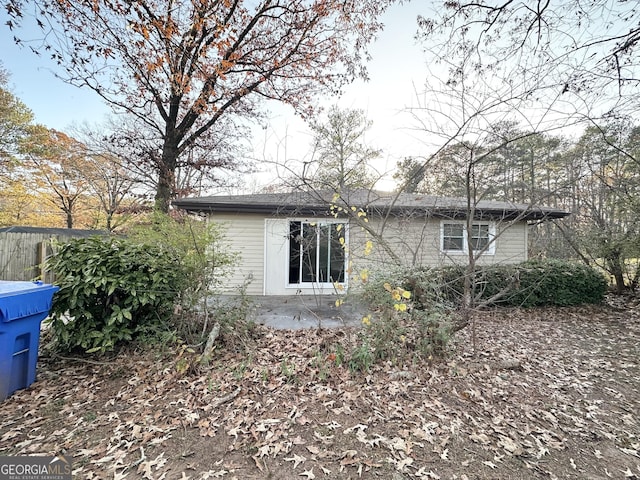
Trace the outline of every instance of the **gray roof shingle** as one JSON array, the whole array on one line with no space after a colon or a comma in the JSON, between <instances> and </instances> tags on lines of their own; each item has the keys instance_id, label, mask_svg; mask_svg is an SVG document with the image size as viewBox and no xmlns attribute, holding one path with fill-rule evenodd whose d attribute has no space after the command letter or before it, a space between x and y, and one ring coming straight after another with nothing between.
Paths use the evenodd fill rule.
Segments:
<instances>
[{"instance_id":1,"label":"gray roof shingle","mask_svg":"<svg viewBox=\"0 0 640 480\"><path fill-rule=\"evenodd\" d=\"M467 210L467 200L463 198L430 196L425 194L383 192L363 189L345 192L339 198L335 198L333 192L323 191L299 191L287 193L270 193L239 195L228 195L185 198L173 201L173 206L191 212L208 212L261 213L275 215L289 215L293 214L327 216L331 205L362 208L369 215L384 215L388 213L392 215L417 214L447 218L464 218ZM493 201L479 201L475 206L475 217L480 218L537 220L566 217L569 213L559 209L507 202Z\"/></svg>"}]
</instances>

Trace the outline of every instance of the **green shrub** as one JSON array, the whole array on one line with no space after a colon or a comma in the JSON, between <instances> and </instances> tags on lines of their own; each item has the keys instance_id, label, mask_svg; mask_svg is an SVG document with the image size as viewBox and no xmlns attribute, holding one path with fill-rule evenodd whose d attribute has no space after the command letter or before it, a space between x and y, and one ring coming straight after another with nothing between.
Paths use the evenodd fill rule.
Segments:
<instances>
[{"instance_id":1,"label":"green shrub","mask_svg":"<svg viewBox=\"0 0 640 480\"><path fill-rule=\"evenodd\" d=\"M434 305L440 305L446 302L439 276L433 274L438 270L420 267L416 268L399 267L394 269L387 269L383 271L374 271L369 275L367 283L362 288L361 297L371 310L379 310L383 308L393 308L394 302L393 297L385 287L385 283L394 287L400 287L411 292L411 300L414 307L425 310Z\"/></svg>"},{"instance_id":2,"label":"green shrub","mask_svg":"<svg viewBox=\"0 0 640 480\"><path fill-rule=\"evenodd\" d=\"M408 354L427 357L444 353L454 332L467 324L457 318L455 310L461 306L464 290L465 266L450 266L439 268L402 268L371 273L362 291L363 303L369 306L371 314L365 318L365 327L359 337L357 347L352 353L349 363L352 370L367 370L373 362L383 360L398 361ZM606 279L597 271L582 264L556 260L545 261L535 260L515 265L504 265L477 267L474 272L473 283L474 305L532 306L565 306L602 302L607 286ZM402 309L398 309L398 289L409 294Z\"/></svg>"},{"instance_id":3,"label":"green shrub","mask_svg":"<svg viewBox=\"0 0 640 480\"><path fill-rule=\"evenodd\" d=\"M349 370L353 373L359 373L357 372L365 373L369 371L374 362L374 355L366 337L366 335L352 352L347 363Z\"/></svg>"},{"instance_id":4,"label":"green shrub","mask_svg":"<svg viewBox=\"0 0 640 480\"><path fill-rule=\"evenodd\" d=\"M230 272L230 267L235 264L238 254L230 251L224 237L225 230L221 224L190 216L174 218L160 212L154 212L146 221L135 226L127 232L128 238L138 243L148 244L172 253L172 255L180 259L180 267L184 274L184 281L176 302L180 306L178 315L173 317L173 324L179 337L183 340L193 344L202 342L212 326L212 319L220 323L225 332L240 325L234 317L220 310L215 301L219 289Z\"/></svg>"},{"instance_id":5,"label":"green shrub","mask_svg":"<svg viewBox=\"0 0 640 480\"><path fill-rule=\"evenodd\" d=\"M608 286L606 280L602 274L589 266L579 263L556 260L533 260L517 265L518 279L518 287L509 298L509 305L529 307L538 306L568 306L584 304L595 304L602 303Z\"/></svg>"},{"instance_id":6,"label":"green shrub","mask_svg":"<svg viewBox=\"0 0 640 480\"><path fill-rule=\"evenodd\" d=\"M533 307L538 306L566 306L602 303L607 289L607 281L600 272L583 264L559 260L533 260L514 265L478 266L474 273L474 296L476 305L493 299L488 305ZM436 269L431 272L435 281L441 285L443 294L447 301L453 304L460 304L464 289L465 266L453 266Z\"/></svg>"},{"instance_id":7,"label":"green shrub","mask_svg":"<svg viewBox=\"0 0 640 480\"><path fill-rule=\"evenodd\" d=\"M55 273L60 290L55 294L50 321L56 345L60 350L69 351L80 348L88 352L103 352L111 350L119 343L133 339L150 331L166 329L166 323L172 315L175 301L184 287L186 274L181 265L181 258L171 251L154 246L136 243L126 239L93 237L86 239L75 239L59 246L55 256L49 260L49 269Z\"/></svg>"}]
</instances>

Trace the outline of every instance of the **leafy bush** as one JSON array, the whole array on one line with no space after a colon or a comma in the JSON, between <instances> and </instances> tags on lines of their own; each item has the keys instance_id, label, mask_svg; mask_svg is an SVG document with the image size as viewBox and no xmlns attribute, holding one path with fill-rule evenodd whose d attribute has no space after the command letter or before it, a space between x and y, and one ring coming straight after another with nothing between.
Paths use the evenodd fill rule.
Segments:
<instances>
[{"instance_id":1,"label":"leafy bush","mask_svg":"<svg viewBox=\"0 0 640 480\"><path fill-rule=\"evenodd\" d=\"M374 357L373 352L369 344L367 337L365 336L352 352L347 363L350 371L354 373L358 372L362 372L364 373L369 371L374 362Z\"/></svg>"},{"instance_id":2,"label":"leafy bush","mask_svg":"<svg viewBox=\"0 0 640 480\"><path fill-rule=\"evenodd\" d=\"M588 303L595 304L602 302L607 289L607 281L600 272L583 264L559 260L533 260L514 265L508 265L477 267L474 276L476 305L493 299L488 305L519 306L527 307L542 306L570 306ZM449 302L459 305L464 289L465 266L454 266L440 268L432 271L434 280L441 284L443 293Z\"/></svg>"},{"instance_id":3,"label":"leafy bush","mask_svg":"<svg viewBox=\"0 0 640 480\"><path fill-rule=\"evenodd\" d=\"M557 260L533 260L517 265L518 279L518 287L513 295L509 297L509 304L528 307L548 305L567 306L585 304L597 304L602 302L608 286L606 279L600 272L584 264Z\"/></svg>"},{"instance_id":4,"label":"leafy bush","mask_svg":"<svg viewBox=\"0 0 640 480\"><path fill-rule=\"evenodd\" d=\"M364 303L368 305L371 313L362 320L365 326L359 340L361 345L353 352L349 363L351 368L357 370L367 370L373 361L385 360L398 361L407 355L426 357L443 353L450 337L449 311L443 302L438 288L430 271L417 269L398 269L394 271L373 272L364 286L362 293Z\"/></svg>"},{"instance_id":5,"label":"leafy bush","mask_svg":"<svg viewBox=\"0 0 640 480\"><path fill-rule=\"evenodd\" d=\"M398 360L408 353L424 357L443 353L453 333L467 324L463 318L457 318L455 309L463 304L465 266L452 266L439 268L402 268L371 273L362 291L363 302L370 307L371 314L363 319L365 326L359 338L359 345L352 354L349 365L354 370L367 370L375 360ZM597 271L585 265L557 260L544 261L534 260L515 265L477 267L474 273L474 287L475 304L534 307L552 305L564 306L602 302L607 286L606 279ZM407 292L403 299L397 292Z\"/></svg>"},{"instance_id":6,"label":"leafy bush","mask_svg":"<svg viewBox=\"0 0 640 480\"><path fill-rule=\"evenodd\" d=\"M218 224L191 217L186 217L175 219L160 212L154 212L147 222L138 224L127 232L128 238L137 243L151 245L166 251L170 251L175 257L180 259L180 266L184 273L184 286L181 291L180 302L183 307L190 308L207 298L209 293L218 287L229 272L227 268L234 264L237 258L237 254L230 251L224 243L224 229Z\"/></svg>"},{"instance_id":7,"label":"leafy bush","mask_svg":"<svg viewBox=\"0 0 640 480\"><path fill-rule=\"evenodd\" d=\"M80 348L88 352L104 352L113 349L119 342L128 341L144 333L163 328L172 315L175 301L184 287L186 274L179 257L172 251L154 246L136 243L126 239L93 237L86 239L75 239L59 246L55 256L49 260L49 269L55 273L60 290L55 294L52 309L51 324L57 347L65 351Z\"/></svg>"},{"instance_id":8,"label":"leafy bush","mask_svg":"<svg viewBox=\"0 0 640 480\"><path fill-rule=\"evenodd\" d=\"M201 342L211 325L210 319L215 317L218 322L221 318L228 319L229 315L221 315L219 308L213 305L213 298L217 290L230 272L230 267L236 262L237 254L229 250L224 238L224 228L219 224L188 216L173 218L160 212L154 212L146 222L136 225L126 234L133 241L150 245L172 252L172 255L180 259L180 267L184 274L184 282L176 302L180 305L179 314L174 317L174 325L180 337L188 342L197 343Z\"/></svg>"},{"instance_id":9,"label":"leafy bush","mask_svg":"<svg viewBox=\"0 0 640 480\"><path fill-rule=\"evenodd\" d=\"M127 239L95 239L74 241L63 246L49 264L61 287L54 304L53 332L59 348L66 350L81 348L89 352L111 350L117 343L136 339L144 343L182 340L199 343L205 334L211 317L219 321L218 311L211 311L210 296L220 284L237 257L224 246L224 231L219 225L188 217L175 219L160 213L154 213L146 222L135 226L129 231Z\"/></svg>"}]
</instances>

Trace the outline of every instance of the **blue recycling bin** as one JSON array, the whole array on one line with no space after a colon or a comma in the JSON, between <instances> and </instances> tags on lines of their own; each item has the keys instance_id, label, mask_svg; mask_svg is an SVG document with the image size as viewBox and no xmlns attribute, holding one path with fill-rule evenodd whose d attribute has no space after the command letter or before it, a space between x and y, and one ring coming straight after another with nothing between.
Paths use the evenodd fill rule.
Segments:
<instances>
[{"instance_id":1,"label":"blue recycling bin","mask_svg":"<svg viewBox=\"0 0 640 480\"><path fill-rule=\"evenodd\" d=\"M27 388L35 381L40 333L40 323L48 316L52 303L53 295L60 287L38 282L14 281L0 281L0 401L4 400L17 390Z\"/></svg>"}]
</instances>

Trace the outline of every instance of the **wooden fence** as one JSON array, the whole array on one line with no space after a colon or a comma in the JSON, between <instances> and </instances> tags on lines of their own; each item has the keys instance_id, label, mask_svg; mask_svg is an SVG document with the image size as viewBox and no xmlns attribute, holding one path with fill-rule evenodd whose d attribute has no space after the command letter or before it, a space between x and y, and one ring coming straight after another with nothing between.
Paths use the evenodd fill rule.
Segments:
<instances>
[{"instance_id":1,"label":"wooden fence","mask_svg":"<svg viewBox=\"0 0 640 480\"><path fill-rule=\"evenodd\" d=\"M106 232L95 230L86 230L28 227L7 227L0 229L0 280L27 281L36 280L42 280L46 283L54 283L53 273L44 270L44 261L53 253L52 240L63 241L73 238L87 237L95 235L104 235Z\"/></svg>"}]
</instances>

